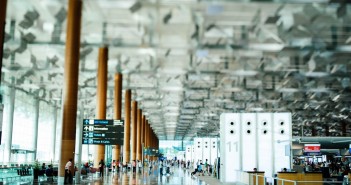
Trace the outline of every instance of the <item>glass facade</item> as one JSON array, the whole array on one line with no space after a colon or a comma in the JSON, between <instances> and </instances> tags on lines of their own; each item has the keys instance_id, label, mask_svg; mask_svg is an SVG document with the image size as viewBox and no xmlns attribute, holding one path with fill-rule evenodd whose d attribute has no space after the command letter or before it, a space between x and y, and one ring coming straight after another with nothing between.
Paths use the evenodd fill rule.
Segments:
<instances>
[{"instance_id":1,"label":"glass facade","mask_svg":"<svg viewBox=\"0 0 351 185\"><path fill-rule=\"evenodd\" d=\"M9 123L11 114L10 105L10 99L13 92L8 86L3 86L3 101L4 105L3 120L3 128L2 141L0 149L0 164L15 163L30 163L34 162L35 142L37 138L37 154L36 158L40 161L46 162L58 160L54 158L54 143L56 138L58 138L59 134L54 137L56 133L61 133L56 131L55 116L60 116L59 112L55 115L54 111L60 111L55 106L44 101L39 101L38 131L35 130L36 126L35 120L36 108L36 101L38 101L32 93L19 90L15 90L15 97L13 117L13 123ZM12 141L11 147L7 146L10 138L11 137ZM9 129L11 129L10 124L12 124L12 135ZM56 139L56 143L60 142ZM56 149L55 153L57 153Z\"/></svg>"}]
</instances>

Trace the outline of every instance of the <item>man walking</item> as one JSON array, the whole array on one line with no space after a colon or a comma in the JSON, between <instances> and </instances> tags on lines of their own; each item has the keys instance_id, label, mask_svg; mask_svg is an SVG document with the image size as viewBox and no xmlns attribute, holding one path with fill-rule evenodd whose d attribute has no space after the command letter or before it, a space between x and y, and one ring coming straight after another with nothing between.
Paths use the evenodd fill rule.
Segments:
<instances>
[{"instance_id":1,"label":"man walking","mask_svg":"<svg viewBox=\"0 0 351 185\"><path fill-rule=\"evenodd\" d=\"M64 184L69 184L67 183L71 184L73 183L72 168L72 159L68 159L70 160L66 163L65 168L65 173Z\"/></svg>"}]
</instances>

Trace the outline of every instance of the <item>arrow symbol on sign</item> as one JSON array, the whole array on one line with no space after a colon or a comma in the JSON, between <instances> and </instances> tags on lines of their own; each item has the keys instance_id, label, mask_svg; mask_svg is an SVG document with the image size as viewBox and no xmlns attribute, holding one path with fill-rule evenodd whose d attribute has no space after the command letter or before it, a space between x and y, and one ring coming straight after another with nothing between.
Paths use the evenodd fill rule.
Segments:
<instances>
[{"instance_id":1,"label":"arrow symbol on sign","mask_svg":"<svg viewBox=\"0 0 351 185\"><path fill-rule=\"evenodd\" d=\"M86 130L89 130L89 128L90 127L86 126L85 125L84 130L88 131Z\"/></svg>"},{"instance_id":2,"label":"arrow symbol on sign","mask_svg":"<svg viewBox=\"0 0 351 185\"><path fill-rule=\"evenodd\" d=\"M84 133L84 136L87 137L88 137L89 134L88 133Z\"/></svg>"},{"instance_id":3,"label":"arrow symbol on sign","mask_svg":"<svg viewBox=\"0 0 351 185\"><path fill-rule=\"evenodd\" d=\"M89 120L86 119L84 122L86 123L84 124L89 124Z\"/></svg>"}]
</instances>

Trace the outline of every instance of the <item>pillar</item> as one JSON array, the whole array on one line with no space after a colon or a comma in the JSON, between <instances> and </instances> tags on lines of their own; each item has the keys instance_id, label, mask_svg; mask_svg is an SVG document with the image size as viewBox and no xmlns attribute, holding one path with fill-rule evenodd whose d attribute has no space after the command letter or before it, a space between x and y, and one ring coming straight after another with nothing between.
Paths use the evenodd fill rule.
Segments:
<instances>
[{"instance_id":1,"label":"pillar","mask_svg":"<svg viewBox=\"0 0 351 185\"><path fill-rule=\"evenodd\" d=\"M57 112L57 110L58 112L57 107L55 102L53 113L54 122L52 135L53 137L53 142L51 150L52 150L52 156L51 158L54 162L56 155L55 157L56 150L55 152L56 142L56 133L58 116Z\"/></svg>"},{"instance_id":2,"label":"pillar","mask_svg":"<svg viewBox=\"0 0 351 185\"><path fill-rule=\"evenodd\" d=\"M316 136L317 135L316 131L317 133L315 126L311 126L311 134L312 136Z\"/></svg>"},{"instance_id":3,"label":"pillar","mask_svg":"<svg viewBox=\"0 0 351 185\"><path fill-rule=\"evenodd\" d=\"M99 119L106 119L106 109L107 89L107 84L108 70L107 72L108 64L108 50L105 46L104 48L99 48L98 64L97 79L97 109L96 118ZM105 160L105 145L96 145L95 147L94 166L97 167L99 166L99 162L101 159Z\"/></svg>"},{"instance_id":4,"label":"pillar","mask_svg":"<svg viewBox=\"0 0 351 185\"><path fill-rule=\"evenodd\" d=\"M137 142L137 114L138 110L137 101L132 101L132 125L131 132L132 130L131 137L131 146L132 146L131 150L132 156L131 160L136 160L136 156Z\"/></svg>"},{"instance_id":5,"label":"pillar","mask_svg":"<svg viewBox=\"0 0 351 185\"><path fill-rule=\"evenodd\" d=\"M124 139L123 156L123 164L125 164L130 161L130 127L131 105L131 91L129 88L125 93L125 117L124 134Z\"/></svg>"},{"instance_id":6,"label":"pillar","mask_svg":"<svg viewBox=\"0 0 351 185\"><path fill-rule=\"evenodd\" d=\"M146 132L145 135L145 141L146 145L145 143L146 148L149 148L150 146L149 140L150 142L149 137L149 127L148 120L146 120L146 124L145 131ZM147 156L148 160L150 160L150 156L149 155Z\"/></svg>"},{"instance_id":7,"label":"pillar","mask_svg":"<svg viewBox=\"0 0 351 185\"><path fill-rule=\"evenodd\" d=\"M342 137L348 136L347 135L347 131L346 122L344 121L341 122L341 127Z\"/></svg>"},{"instance_id":8,"label":"pillar","mask_svg":"<svg viewBox=\"0 0 351 185\"><path fill-rule=\"evenodd\" d=\"M2 68L3 49L5 30L6 11L7 7L7 0L1 0L0 3L0 69ZM0 80L1 78L2 80L1 76L2 70L0 70ZM0 100L2 104L2 99L0 99ZM0 81L1 84L1 80ZM1 134L0 136L1 138Z\"/></svg>"},{"instance_id":9,"label":"pillar","mask_svg":"<svg viewBox=\"0 0 351 185\"><path fill-rule=\"evenodd\" d=\"M114 119L119 120L123 119L122 118L121 116L122 110L122 84L123 78L121 73L116 73L114 79L115 86L114 89ZM113 147L112 156L113 160L117 160L116 161L120 160L121 145L116 145Z\"/></svg>"},{"instance_id":10,"label":"pillar","mask_svg":"<svg viewBox=\"0 0 351 185\"><path fill-rule=\"evenodd\" d=\"M148 148L149 146L149 133L148 120L146 120L145 125L145 147Z\"/></svg>"},{"instance_id":11,"label":"pillar","mask_svg":"<svg viewBox=\"0 0 351 185\"><path fill-rule=\"evenodd\" d=\"M329 125L325 125L325 136L330 136L329 129Z\"/></svg>"},{"instance_id":12,"label":"pillar","mask_svg":"<svg viewBox=\"0 0 351 185\"><path fill-rule=\"evenodd\" d=\"M40 102L39 98L36 92L34 99L34 112L35 110L34 119L34 124L33 133L33 137L34 151L35 149L34 156L34 160L38 159L37 158L38 146L38 134L39 118L39 112ZM40 160L39 158L38 160Z\"/></svg>"},{"instance_id":13,"label":"pillar","mask_svg":"<svg viewBox=\"0 0 351 185\"><path fill-rule=\"evenodd\" d=\"M145 115L142 115L141 126L141 147L142 163L144 164L145 157L144 153L145 143L145 122L146 118Z\"/></svg>"},{"instance_id":14,"label":"pillar","mask_svg":"<svg viewBox=\"0 0 351 185\"><path fill-rule=\"evenodd\" d=\"M65 53L64 76L63 98L63 102L62 129L62 138L59 168L59 176L64 177L66 171L64 171L66 162L71 158L74 165L75 138L76 130L77 97L78 93L79 60L80 44L81 13L82 1L80 0L69 0L68 3L67 23L66 36L66 48Z\"/></svg>"},{"instance_id":15,"label":"pillar","mask_svg":"<svg viewBox=\"0 0 351 185\"><path fill-rule=\"evenodd\" d=\"M4 154L4 163L11 162L11 150L12 142L13 124L14 113L15 97L16 90L15 87L15 80L13 76L11 79L11 85L9 88L9 92L8 115L8 122L6 123L7 129L6 137L7 139L5 144L4 145L5 149ZM5 133L4 136L2 137L5 137Z\"/></svg>"},{"instance_id":16,"label":"pillar","mask_svg":"<svg viewBox=\"0 0 351 185\"><path fill-rule=\"evenodd\" d=\"M141 125L142 119L142 110L140 109L138 109L137 116L137 142L136 140L137 149L136 147L137 160L142 160L142 156L140 155L142 155L141 151L142 153L141 134L141 127L142 123Z\"/></svg>"}]
</instances>

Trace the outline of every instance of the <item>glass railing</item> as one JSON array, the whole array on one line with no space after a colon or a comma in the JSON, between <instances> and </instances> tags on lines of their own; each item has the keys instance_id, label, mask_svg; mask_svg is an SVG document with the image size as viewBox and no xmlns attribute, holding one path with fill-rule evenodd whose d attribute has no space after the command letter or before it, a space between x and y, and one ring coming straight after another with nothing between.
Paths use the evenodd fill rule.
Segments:
<instances>
[{"instance_id":1,"label":"glass railing","mask_svg":"<svg viewBox=\"0 0 351 185\"><path fill-rule=\"evenodd\" d=\"M5 183L3 184L14 182L28 182L32 181L33 177L31 171L31 169L23 169L19 167L3 167L1 168L0 169L0 182Z\"/></svg>"}]
</instances>

